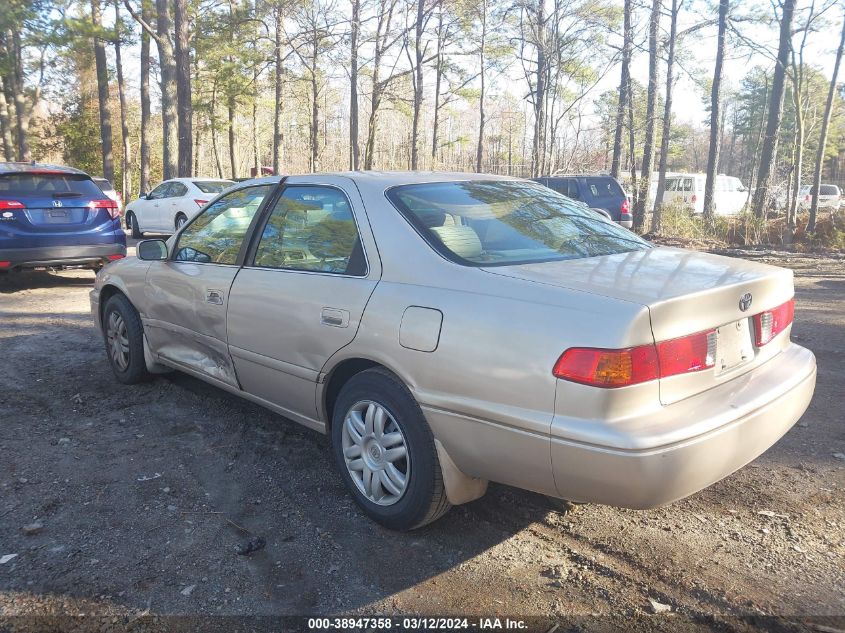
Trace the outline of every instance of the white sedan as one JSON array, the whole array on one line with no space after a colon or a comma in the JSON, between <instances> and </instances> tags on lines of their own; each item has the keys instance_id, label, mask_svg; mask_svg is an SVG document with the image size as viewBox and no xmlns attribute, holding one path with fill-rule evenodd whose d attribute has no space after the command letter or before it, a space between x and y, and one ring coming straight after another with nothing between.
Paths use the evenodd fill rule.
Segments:
<instances>
[{"instance_id":1,"label":"white sedan","mask_svg":"<svg viewBox=\"0 0 845 633\"><path fill-rule=\"evenodd\" d=\"M127 205L125 215L127 229L131 231L133 238L141 238L145 232L170 234L174 233L198 213L207 202L235 183L229 180L204 178L177 178L164 181L148 193Z\"/></svg>"}]
</instances>

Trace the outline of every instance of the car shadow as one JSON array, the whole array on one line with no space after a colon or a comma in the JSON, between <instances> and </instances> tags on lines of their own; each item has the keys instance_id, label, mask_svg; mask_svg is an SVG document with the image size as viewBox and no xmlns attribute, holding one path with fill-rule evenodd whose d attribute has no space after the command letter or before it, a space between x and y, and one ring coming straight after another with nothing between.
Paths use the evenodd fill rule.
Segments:
<instances>
[{"instance_id":1,"label":"car shadow","mask_svg":"<svg viewBox=\"0 0 845 633\"><path fill-rule=\"evenodd\" d=\"M58 288L93 287L94 277L93 271L78 270L86 276L66 276L43 270L28 271L0 273L0 294L9 294L24 290Z\"/></svg>"}]
</instances>

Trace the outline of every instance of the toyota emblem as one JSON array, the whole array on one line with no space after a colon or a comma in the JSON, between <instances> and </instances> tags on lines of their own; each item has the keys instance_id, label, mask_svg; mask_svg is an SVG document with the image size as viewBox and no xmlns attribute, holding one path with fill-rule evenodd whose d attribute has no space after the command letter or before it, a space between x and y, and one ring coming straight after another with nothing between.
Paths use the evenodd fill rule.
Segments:
<instances>
[{"instance_id":1,"label":"toyota emblem","mask_svg":"<svg viewBox=\"0 0 845 633\"><path fill-rule=\"evenodd\" d=\"M749 291L740 297L739 302L739 309L744 312L748 310L752 303L752 295Z\"/></svg>"}]
</instances>

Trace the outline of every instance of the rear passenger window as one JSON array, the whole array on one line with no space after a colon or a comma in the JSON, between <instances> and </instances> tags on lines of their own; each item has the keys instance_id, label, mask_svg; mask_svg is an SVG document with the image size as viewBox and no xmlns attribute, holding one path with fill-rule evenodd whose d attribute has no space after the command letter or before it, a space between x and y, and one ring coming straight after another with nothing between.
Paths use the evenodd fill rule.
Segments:
<instances>
[{"instance_id":1,"label":"rear passenger window","mask_svg":"<svg viewBox=\"0 0 845 633\"><path fill-rule=\"evenodd\" d=\"M329 187L307 186L291 186L286 188L276 204L264 228L255 254L254 265L260 267L364 276L366 272L366 263L361 243L350 205L345 195L339 190Z\"/></svg>"},{"instance_id":2,"label":"rear passenger window","mask_svg":"<svg viewBox=\"0 0 845 633\"><path fill-rule=\"evenodd\" d=\"M590 178L587 181L593 196L597 198L618 198L623 196L623 193L618 183L611 178Z\"/></svg>"},{"instance_id":3,"label":"rear passenger window","mask_svg":"<svg viewBox=\"0 0 845 633\"><path fill-rule=\"evenodd\" d=\"M187 187L183 183L177 182L173 182L170 186L169 193L168 197L177 197L184 196L188 191Z\"/></svg>"}]
</instances>

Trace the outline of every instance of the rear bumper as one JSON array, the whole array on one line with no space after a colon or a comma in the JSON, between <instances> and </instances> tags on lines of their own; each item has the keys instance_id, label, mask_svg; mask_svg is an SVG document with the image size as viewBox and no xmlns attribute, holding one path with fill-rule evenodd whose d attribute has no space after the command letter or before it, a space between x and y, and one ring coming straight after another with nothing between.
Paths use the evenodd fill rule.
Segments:
<instances>
[{"instance_id":1,"label":"rear bumper","mask_svg":"<svg viewBox=\"0 0 845 633\"><path fill-rule=\"evenodd\" d=\"M109 244L58 246L12 249L0 249L0 261L6 261L11 262L7 269L24 268L75 266L94 266L108 262L110 257L115 255L126 256L126 244L114 243Z\"/></svg>"},{"instance_id":2,"label":"rear bumper","mask_svg":"<svg viewBox=\"0 0 845 633\"><path fill-rule=\"evenodd\" d=\"M616 223L625 228L631 229L633 226L633 220L621 220Z\"/></svg>"},{"instance_id":3,"label":"rear bumper","mask_svg":"<svg viewBox=\"0 0 845 633\"><path fill-rule=\"evenodd\" d=\"M555 436L554 425L551 446L552 467L558 496L566 499L639 509L661 506L694 493L720 480L750 462L769 448L798 421L808 406L814 391L816 379L816 359L810 351L795 344L761 367L731 382L663 408L660 414L680 426L703 417L712 418L714 430L665 445L633 450L587 445Z\"/></svg>"}]
</instances>

